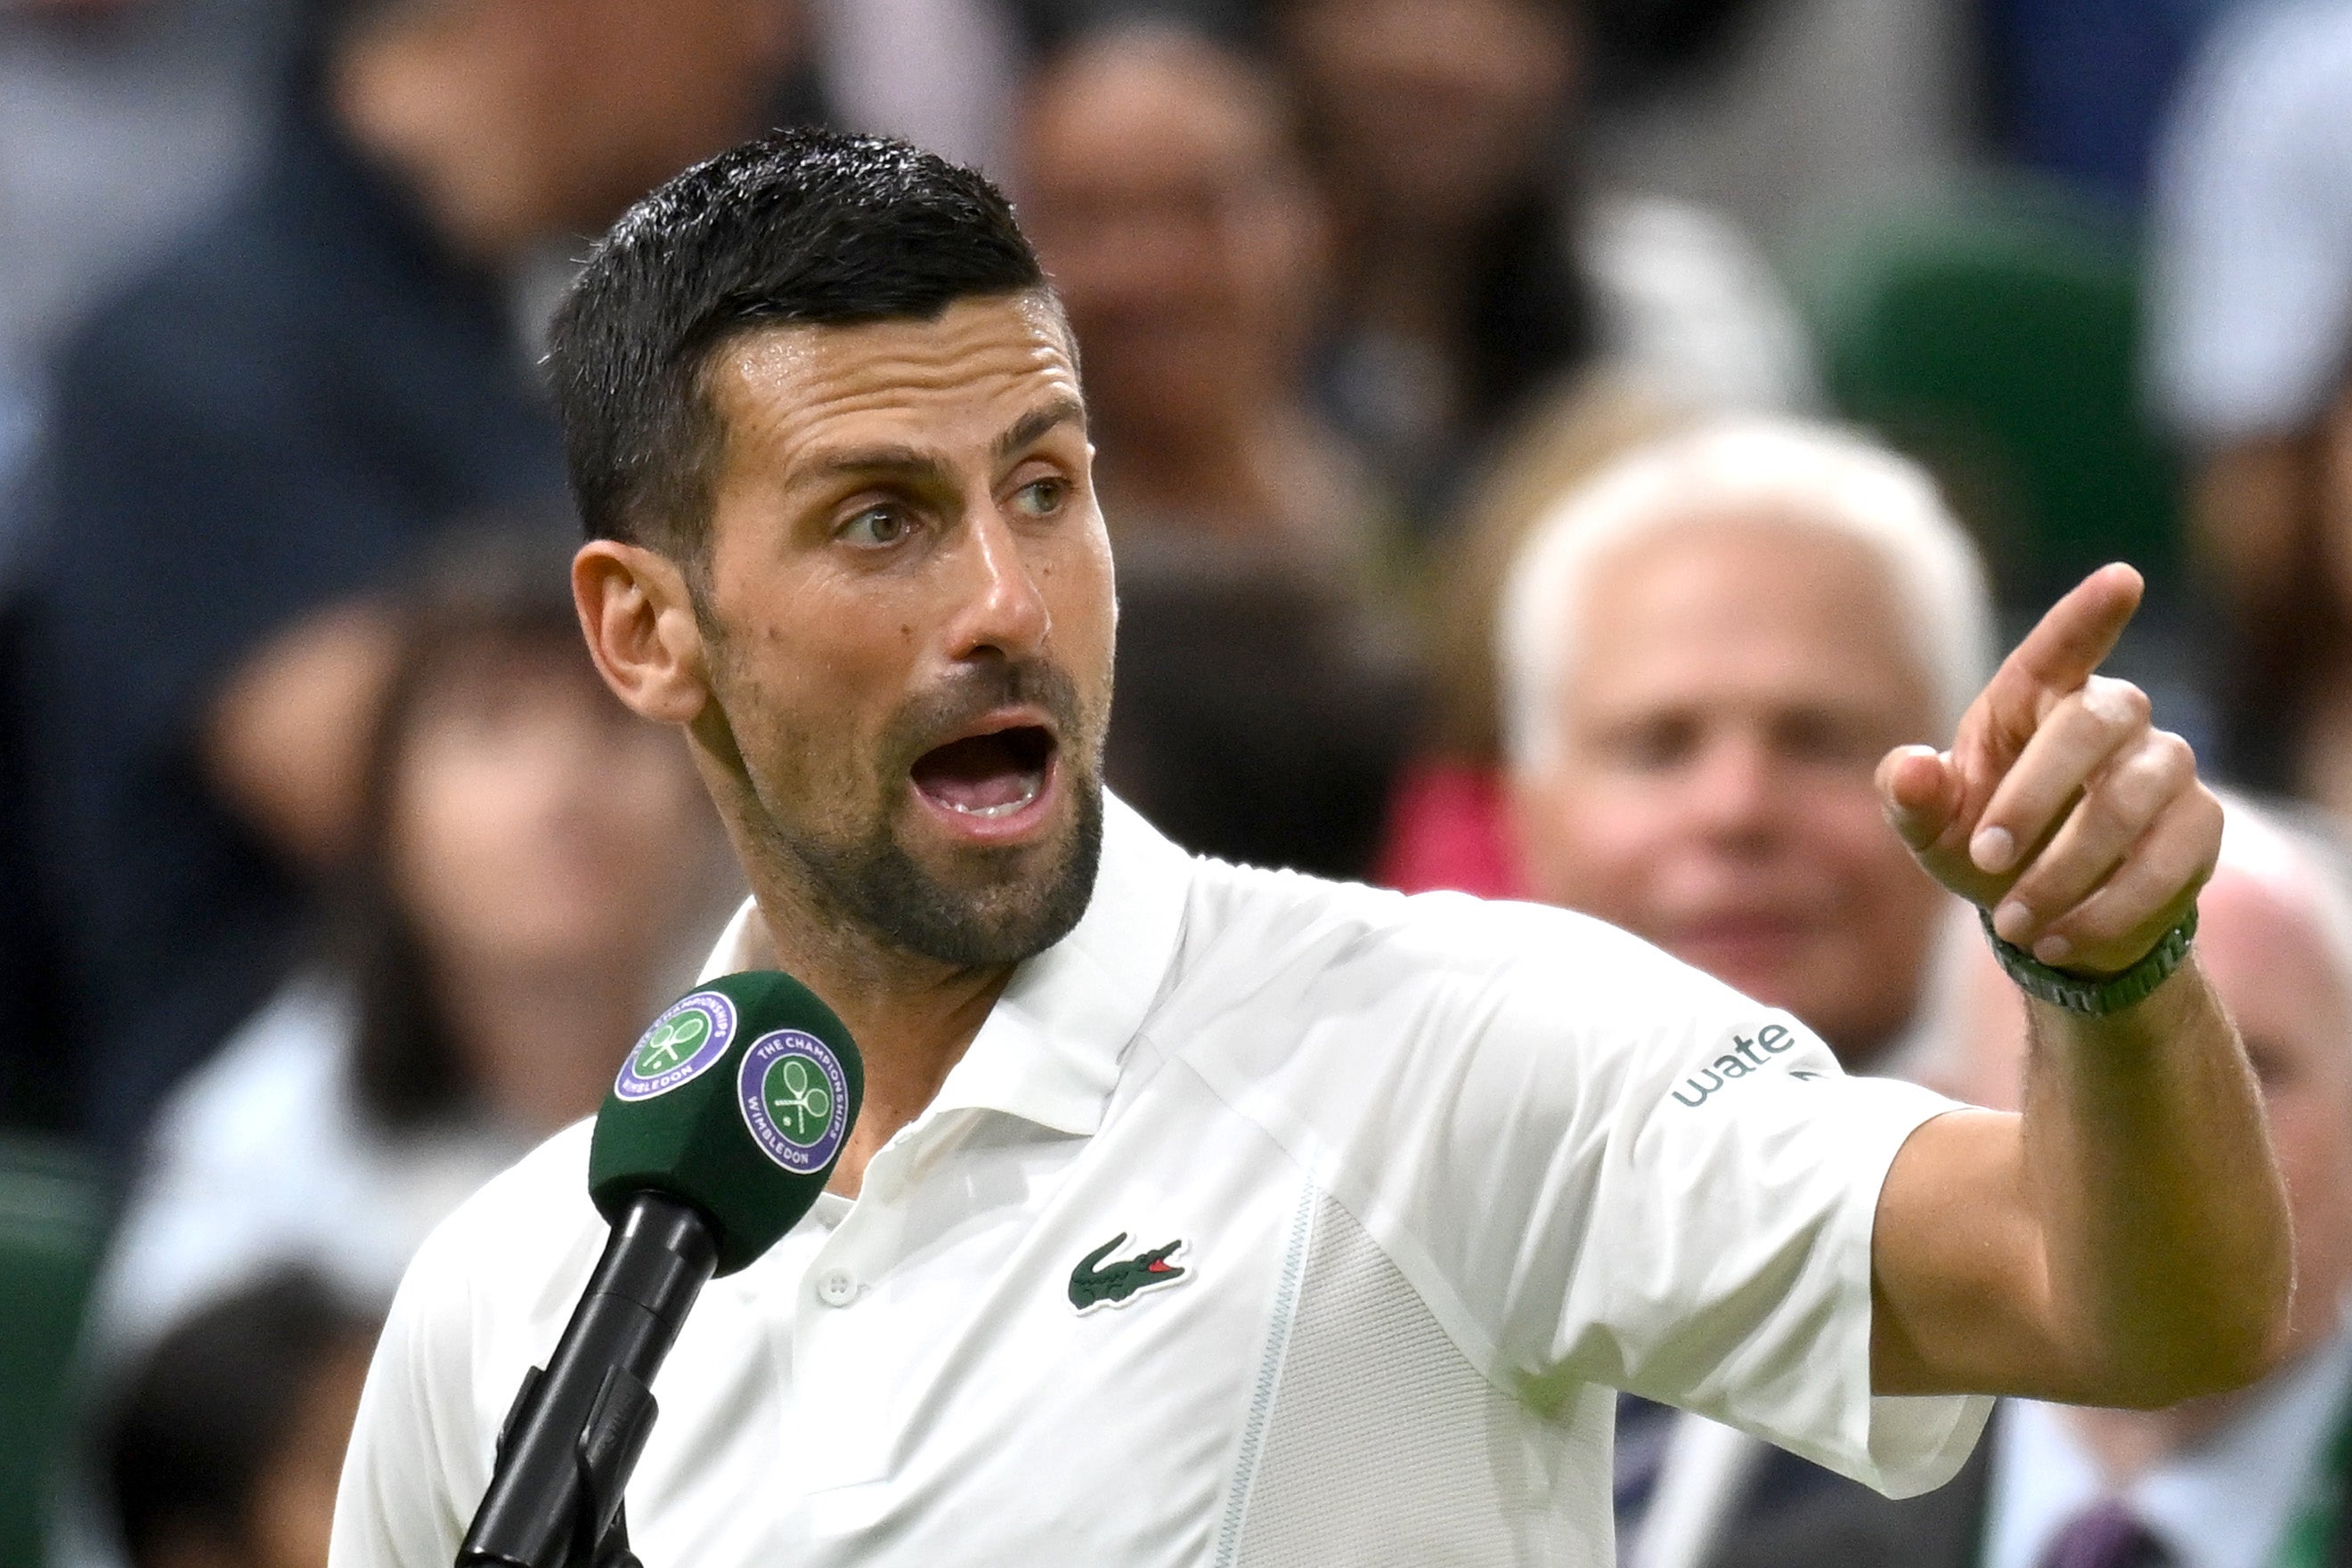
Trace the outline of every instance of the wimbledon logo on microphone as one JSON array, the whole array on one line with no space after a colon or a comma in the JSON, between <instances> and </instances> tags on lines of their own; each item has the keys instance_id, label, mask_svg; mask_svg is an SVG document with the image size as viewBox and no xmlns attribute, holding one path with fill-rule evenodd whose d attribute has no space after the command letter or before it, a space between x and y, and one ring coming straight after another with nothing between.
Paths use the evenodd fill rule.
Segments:
<instances>
[{"instance_id":1,"label":"wimbledon logo on microphone","mask_svg":"<svg viewBox=\"0 0 2352 1568\"><path fill-rule=\"evenodd\" d=\"M776 1164L797 1176L820 1172L838 1149L848 1127L847 1079L835 1054L818 1038L797 1030L783 1030L759 1038L744 1054L738 1074L738 1101L744 1123L763 1152Z\"/></svg>"},{"instance_id":2,"label":"wimbledon logo on microphone","mask_svg":"<svg viewBox=\"0 0 2352 1568\"><path fill-rule=\"evenodd\" d=\"M713 1066L726 1054L737 1030L737 1011L731 999L718 991L697 991L682 998L663 1012L641 1038L615 1082L614 1092L621 1101L633 1103L651 1099L683 1085Z\"/></svg>"}]
</instances>

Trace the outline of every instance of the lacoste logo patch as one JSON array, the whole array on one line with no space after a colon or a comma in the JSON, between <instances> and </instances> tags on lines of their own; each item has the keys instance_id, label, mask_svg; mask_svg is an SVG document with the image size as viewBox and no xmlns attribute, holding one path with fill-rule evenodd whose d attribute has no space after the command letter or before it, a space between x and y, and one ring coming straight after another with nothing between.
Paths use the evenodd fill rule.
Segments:
<instances>
[{"instance_id":1,"label":"lacoste logo patch","mask_svg":"<svg viewBox=\"0 0 2352 1568\"><path fill-rule=\"evenodd\" d=\"M1067 1298L1080 1314L1106 1305L1123 1305L1139 1292L1176 1283L1188 1275L1187 1269L1171 1264L1168 1260L1186 1244L1180 1239L1126 1259L1105 1263L1105 1260L1126 1244L1129 1235L1123 1231L1083 1258L1070 1275Z\"/></svg>"}]
</instances>

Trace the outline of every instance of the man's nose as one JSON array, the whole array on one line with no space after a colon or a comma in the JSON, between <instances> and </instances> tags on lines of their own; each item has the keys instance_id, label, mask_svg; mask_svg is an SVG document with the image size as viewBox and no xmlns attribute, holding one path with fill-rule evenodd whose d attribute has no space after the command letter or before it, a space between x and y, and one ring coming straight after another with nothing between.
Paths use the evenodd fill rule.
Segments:
<instances>
[{"instance_id":1,"label":"man's nose","mask_svg":"<svg viewBox=\"0 0 2352 1568\"><path fill-rule=\"evenodd\" d=\"M1708 830L1729 836L1748 837L1769 831L1773 820L1780 780L1772 749L1760 737L1746 735L1729 735L1717 737L1706 750L1691 780L1693 805Z\"/></svg>"},{"instance_id":2,"label":"man's nose","mask_svg":"<svg viewBox=\"0 0 2352 1568\"><path fill-rule=\"evenodd\" d=\"M1024 658L1041 652L1051 632L1051 615L1036 573L1015 528L993 499L975 507L968 516L962 567L963 601L950 652L957 658L970 657L991 649L1011 658Z\"/></svg>"}]
</instances>

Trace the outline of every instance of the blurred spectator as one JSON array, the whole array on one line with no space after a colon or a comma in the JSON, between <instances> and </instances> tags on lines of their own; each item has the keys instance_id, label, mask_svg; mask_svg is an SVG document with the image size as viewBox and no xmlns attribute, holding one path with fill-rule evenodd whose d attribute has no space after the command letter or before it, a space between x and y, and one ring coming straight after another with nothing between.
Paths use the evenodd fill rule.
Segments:
<instances>
[{"instance_id":1,"label":"blurred spectator","mask_svg":"<svg viewBox=\"0 0 2352 1568\"><path fill-rule=\"evenodd\" d=\"M1639 1568L1783 1568L1798 1563L1842 1568L2026 1568L2105 1564L2190 1568L2289 1568L2343 1562L2352 1540L2352 1340L2343 1312L2352 1279L2352 912L2339 845L2231 800L2219 871L2200 895L2200 965L2237 1021L2262 1083L2272 1138L2286 1179L2298 1260L2289 1361L2253 1388L2161 1411L2111 1411L2016 1402L2002 1404L1971 1462L1941 1491L1896 1502L1824 1472L1772 1512L1759 1510L1738 1484L1764 1461L1759 1444L1706 1423L1692 1422L1660 1488L1662 1508L1676 1470L1696 1484L1680 1487L1675 1527L1633 1545ZM1973 1038L1985 1058L1975 1077L2013 1107L2021 1085L2021 1009L1987 956L1976 960L1995 1027Z\"/></svg>"},{"instance_id":2,"label":"blurred spectator","mask_svg":"<svg viewBox=\"0 0 2352 1568\"><path fill-rule=\"evenodd\" d=\"M84 1035L100 1040L89 1113L100 1131L126 1142L168 1084L248 1014L283 973L305 904L304 880L340 856L352 837L363 715L391 657L387 629L364 599L425 530L467 507L556 491L562 479L557 439L530 371L531 325L511 319L503 292L538 246L596 229L647 186L746 130L779 63L781 0L323 0L308 8L302 78L254 182L143 279L101 305L65 346L55 369L32 584L32 747L40 758L39 839L61 910Z\"/></svg>"},{"instance_id":3,"label":"blurred spectator","mask_svg":"<svg viewBox=\"0 0 2352 1568\"><path fill-rule=\"evenodd\" d=\"M1098 486L1108 519L1121 540L1148 531L1258 550L1318 570L1360 571L1373 518L1364 473L1313 403L1306 369L1329 266L1327 214L1295 140L1288 107L1275 82L1245 57L1200 36L1159 27L1130 27L1086 36L1047 61L1027 91L1018 176L1024 216L1082 343Z\"/></svg>"},{"instance_id":4,"label":"blurred spectator","mask_svg":"<svg viewBox=\"0 0 2352 1568\"><path fill-rule=\"evenodd\" d=\"M2247 5L2220 25L2190 83L2158 171L2151 329L2155 396L2199 465L2193 533L2230 610L2236 648L2223 712L2232 772L2268 788L2291 789L2352 811L2352 5L2340 0Z\"/></svg>"},{"instance_id":5,"label":"blurred spectator","mask_svg":"<svg viewBox=\"0 0 2352 1568\"><path fill-rule=\"evenodd\" d=\"M1992 619L1981 564L1926 476L1906 460L1835 429L1741 420L1668 438L1624 459L1564 500L1526 544L1507 588L1498 632L1517 832L1530 894L1612 921L1816 1029L1850 1068L1886 1071L1921 1017L1936 954L1955 906L1885 826L1873 775L1893 746L1945 740L1991 667Z\"/></svg>"},{"instance_id":6,"label":"blurred spectator","mask_svg":"<svg viewBox=\"0 0 2352 1568\"><path fill-rule=\"evenodd\" d=\"M1491 898L1524 898L1526 887L1507 821L1496 637L1497 604L1507 575L1525 539L1565 496L1626 453L1690 423L1688 413L1599 371L1581 377L1538 403L1474 485L1449 538L1446 566L1429 608L1425 648L1428 691L1415 748L1394 789L1373 880L1408 893L1448 888Z\"/></svg>"},{"instance_id":7,"label":"blurred spectator","mask_svg":"<svg viewBox=\"0 0 2352 1568\"><path fill-rule=\"evenodd\" d=\"M472 1188L552 1131L595 1110L634 1035L689 964L703 914L717 921L721 845L691 768L673 736L634 718L605 690L582 645L562 570L566 543L492 535L455 548L404 625L389 694L370 752L366 803L329 961L284 989L167 1102L98 1294L97 1347L109 1354L273 1264L299 1260L359 1299L386 1298L428 1228Z\"/></svg>"},{"instance_id":8,"label":"blurred spectator","mask_svg":"<svg viewBox=\"0 0 2352 1568\"><path fill-rule=\"evenodd\" d=\"M1677 203L1585 193L1576 169L1583 39L1566 0L1280 0L1275 29L1301 84L1338 213L1339 307L1327 374L1329 400L1341 423L1387 465L1425 527L1442 515L1471 463L1533 395L1593 362L1623 364L1664 394L1702 406L1781 407L1808 401L1812 383L1799 329L1774 278L1743 239L1715 214Z\"/></svg>"},{"instance_id":9,"label":"blurred spectator","mask_svg":"<svg viewBox=\"0 0 2352 1568\"><path fill-rule=\"evenodd\" d=\"M1121 550L1118 668L1120 712L1107 743L1108 782L1180 844L1230 861L1356 880L1371 874L1392 786L1414 726L1412 682L1394 645L1345 598L1311 580L1235 569L1213 555L1158 570L1137 568L1138 551Z\"/></svg>"},{"instance_id":10,"label":"blurred spectator","mask_svg":"<svg viewBox=\"0 0 2352 1568\"><path fill-rule=\"evenodd\" d=\"M1018 183L1027 223L1067 308L1082 350L1102 504L1120 556L1119 716L1108 742L1113 785L1187 847L1232 859L1354 877L1367 872L1411 716L1399 661L1373 594L1381 521L1360 463L1313 406L1306 367L1328 261L1326 224L1276 85L1245 57L1193 34L1130 26L1079 37L1046 63L1024 100Z\"/></svg>"},{"instance_id":11,"label":"blurred spectator","mask_svg":"<svg viewBox=\"0 0 2352 1568\"><path fill-rule=\"evenodd\" d=\"M158 1343L126 1380L100 1438L102 1468L129 1568L325 1568L336 1487L377 1330L310 1275L289 1271L256 1283L182 1322Z\"/></svg>"}]
</instances>

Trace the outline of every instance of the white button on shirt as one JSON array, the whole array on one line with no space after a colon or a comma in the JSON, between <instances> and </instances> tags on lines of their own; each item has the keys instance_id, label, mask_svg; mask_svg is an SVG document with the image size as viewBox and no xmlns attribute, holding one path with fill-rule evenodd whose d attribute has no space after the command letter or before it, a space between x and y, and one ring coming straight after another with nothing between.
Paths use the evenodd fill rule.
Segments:
<instances>
[{"instance_id":1,"label":"white button on shirt","mask_svg":"<svg viewBox=\"0 0 2352 1568\"><path fill-rule=\"evenodd\" d=\"M809 1564L1072 1563L1265 1568L1305 1563L1609 1563L1612 1385L1704 1410L1889 1490L1923 1490L1957 1469L1983 1423L1986 1401L1869 1396L1869 1236L1883 1173L1909 1131L1948 1103L1906 1084L1848 1078L1802 1029L1618 932L1561 910L1386 893L1192 859L1111 800L1096 895L1074 933L1020 969L933 1103L876 1154L855 1203L829 1196L766 1257L707 1288L655 1385L661 1414L628 1494L633 1545L649 1568ZM562 1133L480 1193L426 1243L403 1286L372 1371L338 1505L333 1568L446 1568L488 1480L494 1437L520 1376L551 1351L605 1237L584 1191L587 1126ZM772 961L748 909L714 955L712 973Z\"/></svg>"}]
</instances>

